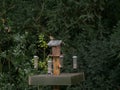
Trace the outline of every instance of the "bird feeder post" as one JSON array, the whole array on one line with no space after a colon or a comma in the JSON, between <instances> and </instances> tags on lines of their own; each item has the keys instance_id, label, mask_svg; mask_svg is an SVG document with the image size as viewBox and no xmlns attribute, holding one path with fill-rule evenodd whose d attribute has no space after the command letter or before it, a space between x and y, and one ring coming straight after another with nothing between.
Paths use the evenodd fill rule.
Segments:
<instances>
[{"instance_id":1,"label":"bird feeder post","mask_svg":"<svg viewBox=\"0 0 120 90\"><path fill-rule=\"evenodd\" d=\"M53 75L57 76L60 75L60 66L61 68L60 62L61 48L61 46L60 46L62 42L61 40L52 40L48 43L49 44L47 45L52 47L52 56L51 54L53 61ZM53 90L59 90L59 86L57 85L56 84L53 88Z\"/></svg>"},{"instance_id":2,"label":"bird feeder post","mask_svg":"<svg viewBox=\"0 0 120 90\"><path fill-rule=\"evenodd\" d=\"M60 58L59 60L60 54L60 46L54 46L53 48L52 46L52 51L53 65L53 75L60 75ZM59 86L58 85L54 85L56 86L53 86L53 90L59 90Z\"/></svg>"}]
</instances>

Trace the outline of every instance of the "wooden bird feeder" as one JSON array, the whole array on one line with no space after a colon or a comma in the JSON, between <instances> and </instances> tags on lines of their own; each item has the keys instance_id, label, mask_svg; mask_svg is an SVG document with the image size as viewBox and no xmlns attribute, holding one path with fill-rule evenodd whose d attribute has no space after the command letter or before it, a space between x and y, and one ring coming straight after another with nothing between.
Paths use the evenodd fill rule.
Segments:
<instances>
[{"instance_id":1,"label":"wooden bird feeder","mask_svg":"<svg viewBox=\"0 0 120 90\"><path fill-rule=\"evenodd\" d=\"M64 85L71 85L76 84L85 80L84 75L84 73L83 72L77 73L60 73L60 69L62 66L60 61L61 59L61 48L62 40L51 40L50 42L49 40L48 46L52 47L52 52L50 56L52 57L53 70L53 74L49 74L37 75L29 76L29 85L43 85L47 86L45 85L50 85L54 86L53 90L60 90L59 86ZM78 68L77 67L76 62L76 56L72 57L74 58L74 64L75 62L74 69ZM51 67L51 61L48 61L48 62L49 65L47 66ZM47 73L51 73L51 68L47 68L50 69L50 72Z\"/></svg>"},{"instance_id":2,"label":"wooden bird feeder","mask_svg":"<svg viewBox=\"0 0 120 90\"><path fill-rule=\"evenodd\" d=\"M61 64L60 66L60 61L61 49L60 51L61 46L60 45L62 44L62 40L51 40L48 44L48 46L52 47L52 55L51 56L53 60L53 74L56 75L60 75L60 70Z\"/></svg>"}]
</instances>

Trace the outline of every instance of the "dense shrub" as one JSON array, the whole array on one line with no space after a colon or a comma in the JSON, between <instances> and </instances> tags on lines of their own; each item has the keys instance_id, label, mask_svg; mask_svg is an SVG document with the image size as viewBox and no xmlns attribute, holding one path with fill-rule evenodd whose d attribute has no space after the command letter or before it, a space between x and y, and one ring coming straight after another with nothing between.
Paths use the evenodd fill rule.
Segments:
<instances>
[{"instance_id":1,"label":"dense shrub","mask_svg":"<svg viewBox=\"0 0 120 90\"><path fill-rule=\"evenodd\" d=\"M59 0L10 0L1 0L0 3L0 62L0 73L1 71L0 80L0 87L7 90L7 87L13 88L16 90L27 90L39 89L35 86L28 86L28 76L34 73L45 73L46 67L46 58L49 52L49 48L41 47L42 44L49 41L49 35L53 36L57 39L61 39L65 42L61 52L65 54L64 62L65 66L63 70L65 72L73 72L72 68L72 55L78 55L78 71L84 71L86 80L82 83L75 86L67 87L68 90L77 90L83 88L91 88L103 90L111 90L115 89L115 90L119 89L120 84L119 81L119 69L120 49L119 51L120 39L120 22L119 24L120 14L119 6L120 1L118 0ZM34 72L33 68L32 59L34 55L38 55L41 61L40 65L43 65L43 68L38 68L41 69L37 72ZM40 35L44 35L44 41L43 38L40 42ZM44 87L44 89L50 90L50 87Z\"/></svg>"}]
</instances>

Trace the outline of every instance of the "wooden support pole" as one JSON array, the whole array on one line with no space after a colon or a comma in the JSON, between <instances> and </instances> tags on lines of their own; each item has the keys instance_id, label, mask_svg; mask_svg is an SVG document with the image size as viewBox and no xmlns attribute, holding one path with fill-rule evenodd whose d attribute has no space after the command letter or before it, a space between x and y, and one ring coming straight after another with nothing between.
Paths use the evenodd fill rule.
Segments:
<instances>
[{"instance_id":1,"label":"wooden support pole","mask_svg":"<svg viewBox=\"0 0 120 90\"><path fill-rule=\"evenodd\" d=\"M59 86L57 85L55 86L53 86L53 90L60 90Z\"/></svg>"},{"instance_id":2,"label":"wooden support pole","mask_svg":"<svg viewBox=\"0 0 120 90\"><path fill-rule=\"evenodd\" d=\"M53 57L53 74L56 75L60 75L60 62L59 57Z\"/></svg>"},{"instance_id":3,"label":"wooden support pole","mask_svg":"<svg viewBox=\"0 0 120 90\"><path fill-rule=\"evenodd\" d=\"M60 63L60 46L55 46L57 47L52 47L52 51L53 59L53 74L57 76L60 75L60 66L61 68ZM56 86L53 86L53 90L60 90L60 87L58 85L54 85Z\"/></svg>"}]
</instances>

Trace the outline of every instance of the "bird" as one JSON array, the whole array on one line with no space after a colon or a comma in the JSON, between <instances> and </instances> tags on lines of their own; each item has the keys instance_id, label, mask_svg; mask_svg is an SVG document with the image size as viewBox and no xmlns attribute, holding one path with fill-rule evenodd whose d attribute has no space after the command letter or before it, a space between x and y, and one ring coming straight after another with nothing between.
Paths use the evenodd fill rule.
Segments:
<instances>
[{"instance_id":1,"label":"bird","mask_svg":"<svg viewBox=\"0 0 120 90\"><path fill-rule=\"evenodd\" d=\"M49 35L50 40L54 40L55 38L54 37L50 35L50 37Z\"/></svg>"}]
</instances>

